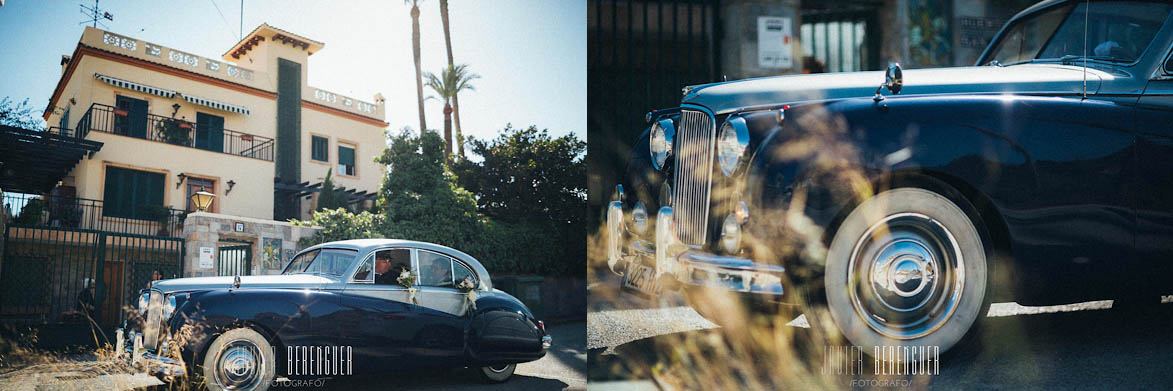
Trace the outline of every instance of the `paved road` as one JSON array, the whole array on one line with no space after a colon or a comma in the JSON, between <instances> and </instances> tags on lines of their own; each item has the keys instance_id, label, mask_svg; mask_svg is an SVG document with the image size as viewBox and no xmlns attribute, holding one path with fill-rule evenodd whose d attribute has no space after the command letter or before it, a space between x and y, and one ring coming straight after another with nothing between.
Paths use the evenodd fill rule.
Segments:
<instances>
[{"instance_id":1,"label":"paved road","mask_svg":"<svg viewBox=\"0 0 1173 391\"><path fill-rule=\"evenodd\" d=\"M350 391L372 389L449 390L586 390L587 348L583 321L548 327L555 344L544 358L536 361L519 365L513 377L505 383L492 385L479 382L476 375L466 370L441 370L395 373L377 377L334 378L300 387L287 383L279 383L270 390L302 389ZM83 390L166 390L156 378L141 374L133 374L129 367L109 362L98 361L92 357L80 357L76 360L68 360L48 365L36 365L13 371L0 372L0 390L8 391Z\"/></svg>"},{"instance_id":2,"label":"paved road","mask_svg":"<svg viewBox=\"0 0 1173 391\"><path fill-rule=\"evenodd\" d=\"M869 366L863 376L842 375L822 377L823 387L851 388L862 384L869 388L964 389L1167 389L1173 382L1173 304L1167 302L1146 311L1111 310L1111 300L1061 306L1027 307L1008 302L992 305L979 347L963 356L943 355L939 362L939 372L933 375L905 376L875 376ZM738 350L727 342L751 331L738 330L727 333L695 312L674 293L656 303L616 294L606 286L592 285L588 319L589 379L593 388L605 381L610 386L629 386L633 389L650 389L690 383L673 374L688 376L696 369L688 365L703 362L737 368L739 375L749 379L738 388L803 388L812 385L805 382L794 382L774 376L754 379L752 373L790 373L787 369L763 368L757 362L738 362ZM808 356L806 372L821 371L823 351L816 354L784 353L763 361L778 365ZM802 317L787 325L797 338L812 334Z\"/></svg>"}]
</instances>

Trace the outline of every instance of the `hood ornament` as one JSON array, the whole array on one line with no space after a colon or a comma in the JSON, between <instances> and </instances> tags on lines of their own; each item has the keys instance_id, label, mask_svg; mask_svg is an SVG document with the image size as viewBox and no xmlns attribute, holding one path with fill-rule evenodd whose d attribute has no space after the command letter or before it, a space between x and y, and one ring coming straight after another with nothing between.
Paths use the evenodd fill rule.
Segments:
<instances>
[{"instance_id":1,"label":"hood ornament","mask_svg":"<svg viewBox=\"0 0 1173 391\"><path fill-rule=\"evenodd\" d=\"M885 77L885 82L878 87L873 98L874 102L879 102L883 100L885 96L881 95L881 91L886 88L894 95L899 93L902 88L903 81L902 74L902 69L899 63L891 63L887 69Z\"/></svg>"},{"instance_id":2,"label":"hood ornament","mask_svg":"<svg viewBox=\"0 0 1173 391\"><path fill-rule=\"evenodd\" d=\"M234 277L233 286L234 288L239 289L239 288L241 284L241 280L239 275L237 275Z\"/></svg>"}]
</instances>

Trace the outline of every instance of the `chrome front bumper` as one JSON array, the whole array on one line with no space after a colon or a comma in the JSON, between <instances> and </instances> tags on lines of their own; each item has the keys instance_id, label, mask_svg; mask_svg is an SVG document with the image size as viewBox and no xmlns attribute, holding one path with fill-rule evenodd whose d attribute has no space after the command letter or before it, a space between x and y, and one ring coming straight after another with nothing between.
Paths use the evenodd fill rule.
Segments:
<instances>
[{"instance_id":1,"label":"chrome front bumper","mask_svg":"<svg viewBox=\"0 0 1173 391\"><path fill-rule=\"evenodd\" d=\"M681 284L717 287L737 292L767 295L781 297L784 292L782 276L786 269L779 265L756 263L752 259L712 254L679 241L673 228L673 212L671 206L660 207L655 222L655 242L635 238L625 232L624 215L621 202L613 201L607 207L607 243L608 265L614 273L622 275L628 263L635 262L654 267L657 280L668 278Z\"/></svg>"},{"instance_id":2,"label":"chrome front bumper","mask_svg":"<svg viewBox=\"0 0 1173 391\"><path fill-rule=\"evenodd\" d=\"M146 350L143 346L143 337L141 333L120 328L116 330L115 360L125 360L133 365L145 369L149 375L172 378L177 377L182 377L186 375L186 367L182 362Z\"/></svg>"}]
</instances>

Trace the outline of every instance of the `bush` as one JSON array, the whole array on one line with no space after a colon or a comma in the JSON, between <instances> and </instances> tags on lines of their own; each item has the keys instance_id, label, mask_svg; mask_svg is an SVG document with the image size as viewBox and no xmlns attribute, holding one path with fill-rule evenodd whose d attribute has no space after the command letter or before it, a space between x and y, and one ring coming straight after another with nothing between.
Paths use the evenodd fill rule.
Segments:
<instances>
[{"instance_id":1,"label":"bush","mask_svg":"<svg viewBox=\"0 0 1173 391\"><path fill-rule=\"evenodd\" d=\"M15 224L40 224L43 217L46 211L46 206L43 200L38 198L28 200L14 220Z\"/></svg>"}]
</instances>

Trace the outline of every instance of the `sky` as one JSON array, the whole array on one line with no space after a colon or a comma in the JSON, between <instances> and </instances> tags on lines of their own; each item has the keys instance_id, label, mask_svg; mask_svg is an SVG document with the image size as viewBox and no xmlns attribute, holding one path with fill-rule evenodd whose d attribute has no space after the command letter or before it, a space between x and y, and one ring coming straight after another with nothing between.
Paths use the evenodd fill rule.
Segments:
<instances>
[{"instance_id":1,"label":"sky","mask_svg":"<svg viewBox=\"0 0 1173 391\"><path fill-rule=\"evenodd\" d=\"M467 137L493 138L510 122L515 127L538 126L558 137L572 132L582 141L586 136L586 1L450 0L449 7L454 62L469 64L469 70L482 76L472 83L477 90L460 93L462 129ZM308 58L308 85L373 103L376 92L386 97L386 120L393 131L406 126L419 128L411 39L410 5L398 0L364 1L301 1L243 0L243 29L246 34L263 23L324 43L325 47ZM6 0L0 12L0 96L19 102L26 97L39 116L60 77L60 57L72 53L84 29L79 3L92 6L90 0ZM240 39L241 0L178 0L174 1L102 0L98 6L115 16L113 21L103 21L105 30L216 60ZM421 0L421 69L438 74L448 65L438 0ZM435 98L424 103L429 128L443 130L442 102ZM425 95L435 95L425 86Z\"/></svg>"}]
</instances>

